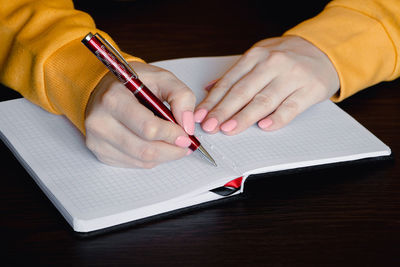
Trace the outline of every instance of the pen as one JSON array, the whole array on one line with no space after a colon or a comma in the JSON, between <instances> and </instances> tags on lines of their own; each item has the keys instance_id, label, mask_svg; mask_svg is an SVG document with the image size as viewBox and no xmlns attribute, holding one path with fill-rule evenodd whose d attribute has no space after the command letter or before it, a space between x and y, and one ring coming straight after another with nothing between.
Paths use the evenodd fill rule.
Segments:
<instances>
[{"instance_id":1,"label":"pen","mask_svg":"<svg viewBox=\"0 0 400 267\"><path fill-rule=\"evenodd\" d=\"M172 113L167 106L152 93L139 79L138 75L131 67L117 50L106 40L99 34L88 33L82 40L82 43L120 80L135 96L139 101L142 104L152 111L156 115L163 119L176 123L177 123ZM204 148L196 137L192 135L188 135L191 141L189 148L193 151L199 151L201 156L215 166L217 166L214 160L208 152Z\"/></svg>"}]
</instances>

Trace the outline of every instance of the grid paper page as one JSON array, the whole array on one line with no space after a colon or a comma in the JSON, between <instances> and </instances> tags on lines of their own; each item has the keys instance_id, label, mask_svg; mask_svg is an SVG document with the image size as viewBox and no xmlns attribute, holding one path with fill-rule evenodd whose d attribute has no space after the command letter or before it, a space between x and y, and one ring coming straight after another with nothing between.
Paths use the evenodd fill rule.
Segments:
<instances>
[{"instance_id":1,"label":"grid paper page","mask_svg":"<svg viewBox=\"0 0 400 267\"><path fill-rule=\"evenodd\" d=\"M390 148L383 143L354 119L329 100L313 106L293 120L289 125L277 131L265 132L254 126L237 136L225 136L221 134L210 136L209 140L221 154L229 155L238 172L245 174L251 174L324 164L373 157L390 155Z\"/></svg>"},{"instance_id":2,"label":"grid paper page","mask_svg":"<svg viewBox=\"0 0 400 267\"><path fill-rule=\"evenodd\" d=\"M51 114L36 106L24 99L18 99L0 103L0 127L1 133L30 167L33 175L38 181L56 206L64 209L69 214L63 214L68 220L69 216L83 220L88 220L128 211L183 196L203 190L208 190L221 185L220 179L236 178L237 174L222 162L217 169L193 154L180 160L161 165L150 170L117 168L100 163L95 157L85 146L83 136L65 117ZM207 147L207 141L202 144Z\"/></svg>"},{"instance_id":3,"label":"grid paper page","mask_svg":"<svg viewBox=\"0 0 400 267\"><path fill-rule=\"evenodd\" d=\"M210 57L188 58L155 62L151 64L168 70L172 72L190 88L191 88L196 96L196 102L199 103L206 95L204 88L209 82L215 79L220 78L239 57L240 56L222 56L220 57Z\"/></svg>"},{"instance_id":4,"label":"grid paper page","mask_svg":"<svg viewBox=\"0 0 400 267\"><path fill-rule=\"evenodd\" d=\"M354 119L329 100L313 106L293 120L289 125L280 130L272 132L261 131L256 125L236 136L226 136L220 133L212 135L206 135L209 143L215 145L215 150L226 156L232 162L232 166L240 173L253 173L301 167L377 156L390 155L390 148L383 143ZM192 58L184 59L184 63L179 62L183 60L172 60L160 62L155 64L173 72L195 92L198 103L205 95L204 86L210 81L219 77L237 60L239 56L225 56L227 57Z\"/></svg>"}]
</instances>

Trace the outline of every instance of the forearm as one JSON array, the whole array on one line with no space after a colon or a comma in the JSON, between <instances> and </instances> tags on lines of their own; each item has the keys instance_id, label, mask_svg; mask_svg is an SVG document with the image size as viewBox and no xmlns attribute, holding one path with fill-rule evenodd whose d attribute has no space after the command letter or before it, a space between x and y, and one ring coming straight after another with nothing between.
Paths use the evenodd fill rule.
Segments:
<instances>
[{"instance_id":1,"label":"forearm","mask_svg":"<svg viewBox=\"0 0 400 267\"><path fill-rule=\"evenodd\" d=\"M339 101L365 88L380 82L392 80L400 76L400 0L383 0L379 1L365 0L334 0L317 16L300 24L286 32L285 35L297 35L309 41L319 48L330 58L338 73L341 87L339 92L331 99Z\"/></svg>"},{"instance_id":2,"label":"forearm","mask_svg":"<svg viewBox=\"0 0 400 267\"><path fill-rule=\"evenodd\" d=\"M90 94L107 70L79 41L89 32L99 32L92 19L88 14L74 9L72 1L61 0L33 1L8 1L0 0L0 34L2 42L0 49L0 82L18 91L26 98L53 113L65 115L84 133L84 113ZM140 60L133 57L127 57L131 60ZM106 38L110 39L105 33L101 32Z\"/></svg>"}]
</instances>

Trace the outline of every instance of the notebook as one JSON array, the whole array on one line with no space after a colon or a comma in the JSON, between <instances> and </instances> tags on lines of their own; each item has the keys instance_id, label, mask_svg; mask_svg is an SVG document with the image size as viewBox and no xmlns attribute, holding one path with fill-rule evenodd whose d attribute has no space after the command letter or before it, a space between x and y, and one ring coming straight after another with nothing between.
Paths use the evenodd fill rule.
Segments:
<instances>
[{"instance_id":1,"label":"notebook","mask_svg":"<svg viewBox=\"0 0 400 267\"><path fill-rule=\"evenodd\" d=\"M335 104L328 100L313 106L297 117L285 128L272 132L263 132L255 125L237 136L226 136L220 133L212 135L204 133L198 125L195 134L205 148L217 162L218 167L213 166L203 159L194 154L172 162L162 164L152 169L131 169L112 167L99 162L91 152L86 148L82 134L63 116L51 114L24 99L16 99L0 103L0 124L1 138L14 154L54 205L76 232L86 233L124 224L164 214L242 193L246 178L255 174L390 155L391 149ZM204 86L210 81L219 77L237 60L237 56L190 58L162 61L153 64L169 70L188 85L196 94L198 101L205 96Z\"/></svg>"}]
</instances>

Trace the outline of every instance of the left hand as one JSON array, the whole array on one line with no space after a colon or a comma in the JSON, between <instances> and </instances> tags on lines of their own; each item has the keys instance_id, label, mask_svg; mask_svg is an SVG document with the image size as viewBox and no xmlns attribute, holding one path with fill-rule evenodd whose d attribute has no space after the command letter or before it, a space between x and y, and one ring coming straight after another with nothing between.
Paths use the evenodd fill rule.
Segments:
<instances>
[{"instance_id":1,"label":"left hand","mask_svg":"<svg viewBox=\"0 0 400 267\"><path fill-rule=\"evenodd\" d=\"M340 88L339 80L336 70L327 56L319 49L309 42L297 36L285 36L283 37L266 39L257 43L251 48L214 84L207 86L212 87L206 97L196 108L195 117L195 122L202 122L202 127L206 132L215 133L220 130L227 135L233 135L238 134L257 122L259 127L263 130L268 131L279 129L287 124L294 118L313 104L329 98Z\"/></svg>"}]
</instances>

